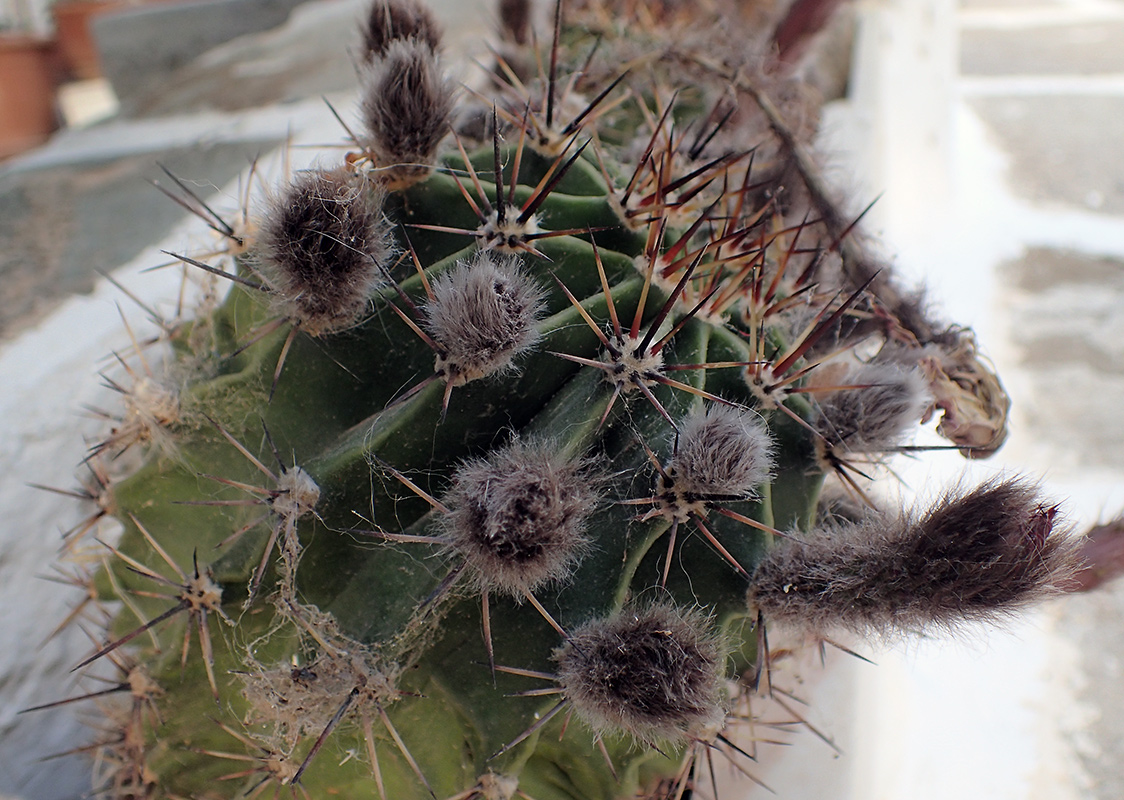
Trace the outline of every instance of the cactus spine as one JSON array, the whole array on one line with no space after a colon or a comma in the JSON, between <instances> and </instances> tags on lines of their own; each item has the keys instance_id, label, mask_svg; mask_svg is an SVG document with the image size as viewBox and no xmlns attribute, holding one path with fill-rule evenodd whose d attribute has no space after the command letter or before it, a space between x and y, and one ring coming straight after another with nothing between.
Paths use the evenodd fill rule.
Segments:
<instances>
[{"instance_id":1,"label":"cactus spine","mask_svg":"<svg viewBox=\"0 0 1124 800\"><path fill-rule=\"evenodd\" d=\"M344 163L295 176L246 232L226 228L233 255L228 265L181 255L187 266L231 278L225 302L170 335L177 366L159 384L146 376L123 388L128 411L94 456L144 450L143 466L104 485L105 506L125 527L96 583L101 598L124 603L84 667L113 662L133 701L110 713L116 736L101 747L99 790L109 797L240 797L292 791L308 797L561 799L682 796L707 784L696 764L709 747L738 760L732 693L753 691L771 618L824 638L837 629L879 633L1002 615L1048 592L1069 569L1069 549L1031 487L1015 482L988 486L916 519L880 513L866 474L925 417L942 410L955 444L980 455L1002 440L1006 401L967 333L934 327L859 250L810 170L800 142L798 87L754 76L743 12L719 2L721 24L686 28L673 3L557 3L552 48L537 53L529 43L527 4L504 2L505 40L485 104L453 90L439 68L440 40L434 18L412 0L375 0L365 37L363 124ZM850 490L859 518L822 526L816 506L825 478ZM929 570L952 559L975 565L972 603L957 608L959 570Z\"/></svg>"}]
</instances>

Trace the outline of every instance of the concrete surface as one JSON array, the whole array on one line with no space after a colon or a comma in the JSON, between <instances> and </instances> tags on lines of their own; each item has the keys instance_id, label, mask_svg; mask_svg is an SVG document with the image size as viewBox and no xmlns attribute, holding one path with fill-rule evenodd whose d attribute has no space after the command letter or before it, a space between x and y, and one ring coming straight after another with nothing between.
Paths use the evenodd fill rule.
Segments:
<instances>
[{"instance_id":1,"label":"concrete surface","mask_svg":"<svg viewBox=\"0 0 1124 800\"><path fill-rule=\"evenodd\" d=\"M297 7L286 24L261 34L236 38L201 54L158 84L136 92L128 106L128 113L138 117L169 117L208 111L231 112L293 102L308 98L354 92L356 84L355 48L358 42L357 32L362 10L357 3L310 2Z\"/></svg>"},{"instance_id":2,"label":"concrete surface","mask_svg":"<svg viewBox=\"0 0 1124 800\"><path fill-rule=\"evenodd\" d=\"M159 3L121 10L96 17L93 21L93 32L101 58L103 72L110 81L121 104L130 109L137 97L160 89L174 71L190 63L203 53L223 43L250 33L271 29L281 25L301 0L192 0L188 2Z\"/></svg>"},{"instance_id":3,"label":"concrete surface","mask_svg":"<svg viewBox=\"0 0 1124 800\"><path fill-rule=\"evenodd\" d=\"M1119 169L1116 155L1124 138L1124 94L1109 93L1082 95L1055 93L1045 95L1015 96L990 93L970 100L972 108L1012 159L1010 179L1019 195L1036 204L1059 203L1117 215L1124 213L1124 172ZM1120 50L1124 53L1124 39Z\"/></svg>"},{"instance_id":4,"label":"concrete surface","mask_svg":"<svg viewBox=\"0 0 1124 800\"><path fill-rule=\"evenodd\" d=\"M1063 25L1049 24L1020 29L975 28L962 31L960 39L960 72L966 75L1007 75L1016 74L1090 75L1124 72L1124 19L1117 21Z\"/></svg>"},{"instance_id":5,"label":"concrete surface","mask_svg":"<svg viewBox=\"0 0 1124 800\"><path fill-rule=\"evenodd\" d=\"M162 241L169 229L184 216L181 208L163 197L154 186L143 187L154 179L167 186L172 183L157 165L162 163L174 174L185 179L203 196L209 196L243 172L251 161L277 147L279 140L199 143L184 147L0 174L0 238L5 244L0 260L0 278L4 286L4 301L0 306L0 339L40 316L43 310L72 294L87 294L93 289L98 271L106 272L135 258L141 251Z\"/></svg>"}]
</instances>

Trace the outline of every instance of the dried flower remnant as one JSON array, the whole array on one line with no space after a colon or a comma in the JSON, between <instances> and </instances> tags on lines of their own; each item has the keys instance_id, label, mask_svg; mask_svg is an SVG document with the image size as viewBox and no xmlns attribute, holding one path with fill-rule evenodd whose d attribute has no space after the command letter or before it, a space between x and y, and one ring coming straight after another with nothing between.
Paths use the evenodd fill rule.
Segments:
<instances>
[{"instance_id":1,"label":"dried flower remnant","mask_svg":"<svg viewBox=\"0 0 1124 800\"><path fill-rule=\"evenodd\" d=\"M1007 438L1010 399L994 369L983 361L971 333L962 333L954 345L943 347L922 358L920 365L929 382L935 406L943 412L938 429L940 434L961 447L961 454L969 458L987 458L999 450Z\"/></svg>"},{"instance_id":2,"label":"dried flower remnant","mask_svg":"<svg viewBox=\"0 0 1124 800\"><path fill-rule=\"evenodd\" d=\"M1061 590L1077 566L1073 541L1055 526L1056 508L1043 503L1035 487L1019 479L990 481L967 493L949 496L919 516L891 516L872 512L857 523L840 523L802 539L794 537L777 546L758 566L750 583L749 604L771 622L788 624L821 635L838 629L885 635L915 632L932 628L952 628L970 621L997 622L1011 612Z\"/></svg>"}]
</instances>

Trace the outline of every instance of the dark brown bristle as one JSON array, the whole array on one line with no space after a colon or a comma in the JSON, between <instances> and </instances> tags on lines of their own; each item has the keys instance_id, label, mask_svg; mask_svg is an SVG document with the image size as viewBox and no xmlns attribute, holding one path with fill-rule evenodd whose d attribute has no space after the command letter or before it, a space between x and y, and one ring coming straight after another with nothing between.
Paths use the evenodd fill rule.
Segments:
<instances>
[{"instance_id":1,"label":"dark brown bristle","mask_svg":"<svg viewBox=\"0 0 1124 800\"><path fill-rule=\"evenodd\" d=\"M382 57L374 60L365 81L362 105L363 121L367 132L364 143L391 189L411 184L428 176L435 160L438 146L449 129L452 106L452 88L441 72L434 49L421 40L411 38L390 41Z\"/></svg>"},{"instance_id":2,"label":"dark brown bristle","mask_svg":"<svg viewBox=\"0 0 1124 800\"><path fill-rule=\"evenodd\" d=\"M282 313L312 335L339 331L357 322L366 311L370 296L381 280L380 264L388 262L391 251L390 225L382 211L382 192L375 184L342 170L319 170L300 175L266 214L256 265L276 293Z\"/></svg>"},{"instance_id":3,"label":"dark brown bristle","mask_svg":"<svg viewBox=\"0 0 1124 800\"><path fill-rule=\"evenodd\" d=\"M364 60L368 62L384 56L391 41L413 38L425 43L435 52L440 50L442 31L429 9L415 0L375 0L371 7L366 25L362 31L364 38Z\"/></svg>"}]
</instances>

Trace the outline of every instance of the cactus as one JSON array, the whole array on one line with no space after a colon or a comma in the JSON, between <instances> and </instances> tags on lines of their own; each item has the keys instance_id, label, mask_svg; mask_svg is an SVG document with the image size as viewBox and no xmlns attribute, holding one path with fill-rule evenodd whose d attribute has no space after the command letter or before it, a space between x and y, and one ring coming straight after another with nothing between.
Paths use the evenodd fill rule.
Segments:
<instances>
[{"instance_id":1,"label":"cactus","mask_svg":"<svg viewBox=\"0 0 1124 800\"><path fill-rule=\"evenodd\" d=\"M174 254L190 271L230 282L225 300L188 322L165 326L173 365L158 375L132 366L115 382L126 408L91 454L98 512L73 538L110 514L125 527L92 587L118 610L82 669L117 669L115 688L130 700L107 708L109 735L99 746L98 791L108 798L264 796L420 798L657 798L709 791L706 764L713 750L740 764L738 696L767 690L767 625L788 626L819 642L843 632L882 636L999 617L1049 593L1072 569L1072 549L1032 485L1014 479L954 493L927 512L887 511L872 478L922 420L943 414L940 430L969 457L987 456L1003 441L1007 400L967 331L936 325L852 237L853 223L831 202L804 149L812 104L797 83L761 72L748 52L761 43L737 4L717 3L721 25L691 26L674 3L557 3L552 35L530 36L527 3L503 2L504 37L484 90L457 90L441 73L438 23L413 0L375 0L364 35L362 116L344 161L293 176L237 230L190 193L182 197L225 238L226 256ZM846 508L820 503L825 484L847 492ZM138 463L131 474L108 476L109 458Z\"/></svg>"}]
</instances>

